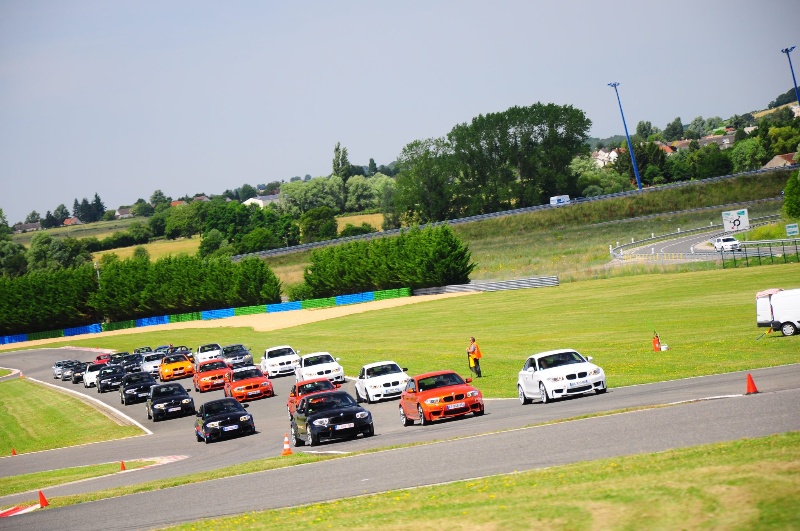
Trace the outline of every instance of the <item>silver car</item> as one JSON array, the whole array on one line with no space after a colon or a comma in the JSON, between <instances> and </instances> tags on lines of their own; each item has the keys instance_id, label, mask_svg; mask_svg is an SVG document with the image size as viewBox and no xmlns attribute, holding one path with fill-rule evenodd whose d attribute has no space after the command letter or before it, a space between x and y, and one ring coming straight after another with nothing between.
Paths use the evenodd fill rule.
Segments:
<instances>
[{"instance_id":1,"label":"silver car","mask_svg":"<svg viewBox=\"0 0 800 531\"><path fill-rule=\"evenodd\" d=\"M154 375L158 374L161 361L167 354L163 352L152 352L143 354L143 358L141 366L141 372L145 372Z\"/></svg>"}]
</instances>

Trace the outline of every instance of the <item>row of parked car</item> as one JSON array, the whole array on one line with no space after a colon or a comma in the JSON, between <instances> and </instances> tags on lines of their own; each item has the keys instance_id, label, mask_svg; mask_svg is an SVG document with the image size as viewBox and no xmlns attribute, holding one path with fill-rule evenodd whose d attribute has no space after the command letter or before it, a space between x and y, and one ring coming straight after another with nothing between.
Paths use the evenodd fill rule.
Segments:
<instances>
[{"instance_id":1,"label":"row of parked car","mask_svg":"<svg viewBox=\"0 0 800 531\"><path fill-rule=\"evenodd\" d=\"M472 414L477 417L485 413L482 393L454 371L438 371L411 376L393 360L364 364L355 380L355 398L339 388L346 378L338 359L327 352L316 352L302 356L289 345L267 348L259 364L254 366L250 352L242 345L220 347L217 343L199 346L195 354L185 347L170 347L159 352L144 347L134 352L142 357L138 369L129 354L101 355L90 365L68 360L57 362L53 367L54 376L77 383L82 376L85 387L96 386L99 393L118 389L122 405L146 401L147 418L157 421L173 416L196 414L195 434L198 440L208 442L229 435L256 432L252 416L245 411L247 401L275 395L269 377L293 374L295 379L287 401L287 411L291 426L292 441L295 446L315 445L324 440L373 435L374 429L371 413L359 404L399 398L399 420L405 427L418 422L423 425L442 419ZM517 389L520 402L525 405L536 399L543 403L562 397L588 393L603 393L606 389L605 376L601 368L571 349L562 349L529 356L518 376ZM225 399L203 403L198 413L188 388L169 380L192 377L194 389L199 393L222 389ZM147 365L155 355L159 355L157 366Z\"/></svg>"}]
</instances>

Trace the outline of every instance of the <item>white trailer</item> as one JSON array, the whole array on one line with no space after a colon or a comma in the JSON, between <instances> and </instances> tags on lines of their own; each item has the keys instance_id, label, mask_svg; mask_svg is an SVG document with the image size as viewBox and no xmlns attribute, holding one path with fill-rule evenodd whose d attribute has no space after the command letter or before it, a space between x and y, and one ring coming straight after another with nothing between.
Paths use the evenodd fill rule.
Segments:
<instances>
[{"instance_id":1,"label":"white trailer","mask_svg":"<svg viewBox=\"0 0 800 531\"><path fill-rule=\"evenodd\" d=\"M769 327L775 330L779 330L786 336L795 335L800 329L800 289L785 290L779 289L769 289L756 294L757 327Z\"/></svg>"},{"instance_id":2,"label":"white trailer","mask_svg":"<svg viewBox=\"0 0 800 531\"><path fill-rule=\"evenodd\" d=\"M550 197L550 205L555 206L570 204L571 201L569 195L561 195L557 196Z\"/></svg>"}]
</instances>

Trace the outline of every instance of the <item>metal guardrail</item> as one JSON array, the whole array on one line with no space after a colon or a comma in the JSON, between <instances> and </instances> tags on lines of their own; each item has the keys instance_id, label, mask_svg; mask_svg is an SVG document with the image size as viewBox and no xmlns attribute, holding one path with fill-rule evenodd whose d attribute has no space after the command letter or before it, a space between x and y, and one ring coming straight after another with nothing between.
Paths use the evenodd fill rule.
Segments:
<instances>
[{"instance_id":1,"label":"metal guardrail","mask_svg":"<svg viewBox=\"0 0 800 531\"><path fill-rule=\"evenodd\" d=\"M495 218L558 208L567 208L576 204L629 196L699 184L713 183L744 176L771 173L777 171L791 171L800 168L800 163L779 168L762 169L715 177L700 180L684 181L635 190L577 199L566 205L555 205L545 204L511 210L478 215L426 224L421 226L423 228L439 226L443 224L454 225ZM264 257L275 256L309 250L354 241L367 240L398 235L404 229L392 229L386 231L329 240L233 256L232 260L237 261L250 256ZM667 213L653 215L663 215Z\"/></svg>"},{"instance_id":2,"label":"metal guardrail","mask_svg":"<svg viewBox=\"0 0 800 531\"><path fill-rule=\"evenodd\" d=\"M468 284L441 286L442 287L420 288L412 292L414 296L464 292L476 292L474 291L489 292L522 289L559 286L559 280L557 276L550 276L546 277L535 277L503 281L475 281Z\"/></svg>"}]
</instances>

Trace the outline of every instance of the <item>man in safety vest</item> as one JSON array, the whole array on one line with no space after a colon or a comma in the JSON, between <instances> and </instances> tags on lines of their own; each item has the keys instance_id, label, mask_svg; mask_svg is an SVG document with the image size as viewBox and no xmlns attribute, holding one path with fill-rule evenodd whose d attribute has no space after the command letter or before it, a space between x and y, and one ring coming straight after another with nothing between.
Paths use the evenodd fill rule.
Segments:
<instances>
[{"instance_id":1,"label":"man in safety vest","mask_svg":"<svg viewBox=\"0 0 800 531\"><path fill-rule=\"evenodd\" d=\"M467 352L470 370L475 373L477 377L481 377L480 359L482 355L478 345L475 341L475 337L471 337L469 346L466 348Z\"/></svg>"}]
</instances>

